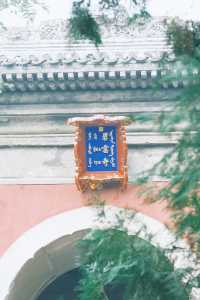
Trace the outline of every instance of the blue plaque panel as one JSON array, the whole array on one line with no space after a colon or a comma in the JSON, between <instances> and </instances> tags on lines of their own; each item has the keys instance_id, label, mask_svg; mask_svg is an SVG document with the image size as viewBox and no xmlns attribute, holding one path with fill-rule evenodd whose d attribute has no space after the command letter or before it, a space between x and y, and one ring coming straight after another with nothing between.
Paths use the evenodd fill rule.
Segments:
<instances>
[{"instance_id":1,"label":"blue plaque panel","mask_svg":"<svg viewBox=\"0 0 200 300\"><path fill-rule=\"evenodd\" d=\"M85 128L86 148L86 170L89 172L97 172L114 171L118 171L117 154L117 128L114 126L89 126Z\"/></svg>"}]
</instances>

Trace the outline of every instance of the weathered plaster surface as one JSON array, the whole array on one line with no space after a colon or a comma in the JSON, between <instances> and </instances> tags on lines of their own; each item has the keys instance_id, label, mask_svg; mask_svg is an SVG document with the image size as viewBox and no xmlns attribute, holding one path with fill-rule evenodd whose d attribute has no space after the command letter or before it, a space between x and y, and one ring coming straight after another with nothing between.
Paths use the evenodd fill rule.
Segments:
<instances>
[{"instance_id":1,"label":"weathered plaster surface","mask_svg":"<svg viewBox=\"0 0 200 300\"><path fill-rule=\"evenodd\" d=\"M48 145L50 146L31 146L29 145L25 147L23 146L2 148L0 158L0 167L1 171L0 178L0 183L17 183L33 184L36 183L65 183L74 182L74 163L73 148L72 147ZM149 147L147 143L147 146L140 146L134 145L130 147L128 156L129 172L129 181L134 180L142 172L147 170L160 160L164 154L171 148L169 147ZM156 176L154 180L159 179Z\"/></svg>"}]
</instances>

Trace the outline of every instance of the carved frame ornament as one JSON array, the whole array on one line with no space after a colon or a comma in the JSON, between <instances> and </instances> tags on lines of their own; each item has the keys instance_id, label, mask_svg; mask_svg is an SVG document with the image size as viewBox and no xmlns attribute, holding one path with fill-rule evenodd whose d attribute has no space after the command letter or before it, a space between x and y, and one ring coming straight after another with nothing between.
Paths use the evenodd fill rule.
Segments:
<instances>
[{"instance_id":1,"label":"carved frame ornament","mask_svg":"<svg viewBox=\"0 0 200 300\"><path fill-rule=\"evenodd\" d=\"M96 115L91 117L72 118L68 120L67 124L75 126L76 128L74 147L75 165L75 182L77 187L79 191L83 192L87 190L97 190L103 188L106 184L110 184L115 183L121 186L122 190L126 189L128 181L128 173L127 154L126 131L125 126L130 124L131 122L128 118L121 116L114 117L110 117L102 115ZM85 134L87 126L114 126L116 129L117 155L117 162L118 166L116 171L108 171L88 172L86 165L86 144L85 142L86 138Z\"/></svg>"}]
</instances>

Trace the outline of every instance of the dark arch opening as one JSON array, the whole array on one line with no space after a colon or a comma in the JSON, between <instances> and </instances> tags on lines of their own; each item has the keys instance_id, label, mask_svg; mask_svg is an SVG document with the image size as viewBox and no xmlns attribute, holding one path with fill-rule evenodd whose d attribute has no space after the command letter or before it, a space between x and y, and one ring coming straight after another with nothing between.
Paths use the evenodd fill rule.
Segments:
<instances>
[{"instance_id":1,"label":"dark arch opening","mask_svg":"<svg viewBox=\"0 0 200 300\"><path fill-rule=\"evenodd\" d=\"M64 274L60 276L45 289L40 295L37 299L38 300L76 300L78 299L78 295L76 289L81 278L81 273L79 268L78 268ZM109 295L109 299L112 300L117 300L121 299L122 293L122 291L120 287L113 290L108 289L107 291Z\"/></svg>"},{"instance_id":2,"label":"dark arch opening","mask_svg":"<svg viewBox=\"0 0 200 300\"><path fill-rule=\"evenodd\" d=\"M73 270L68 272L60 276L45 289L37 299L38 300L73 300L77 299L77 297L76 288L81 277L80 271L79 269L75 269Z\"/></svg>"}]
</instances>

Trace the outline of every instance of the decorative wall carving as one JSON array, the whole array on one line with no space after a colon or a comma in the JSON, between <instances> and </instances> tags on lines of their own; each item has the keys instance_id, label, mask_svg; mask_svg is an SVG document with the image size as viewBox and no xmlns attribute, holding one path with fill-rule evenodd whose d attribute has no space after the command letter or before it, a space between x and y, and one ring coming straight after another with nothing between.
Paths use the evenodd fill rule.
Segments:
<instances>
[{"instance_id":1,"label":"decorative wall carving","mask_svg":"<svg viewBox=\"0 0 200 300\"><path fill-rule=\"evenodd\" d=\"M129 23L128 15L125 9L120 8L119 10L116 10L113 16L105 15L97 16L97 21L100 25L103 40L109 40L122 38L123 39L134 37L152 38L159 37L165 38L166 26L163 18L155 18L150 21L146 22L141 22L137 24L133 23ZM30 25L25 28L23 27L10 27L6 29L1 29L1 43L8 41L18 41L49 40L61 40L70 41L69 31L68 20L60 19L56 19L52 20L44 21L36 28L34 28ZM85 43L85 41L81 41L81 43Z\"/></svg>"},{"instance_id":2,"label":"decorative wall carving","mask_svg":"<svg viewBox=\"0 0 200 300\"><path fill-rule=\"evenodd\" d=\"M142 23L135 25L128 22L128 16L127 11L121 8L114 10L112 15L97 16L97 20L100 24L104 43L98 50L92 44L85 41L72 41L69 36L68 27L68 21L64 20L53 20L42 22L38 28L9 28L6 30L1 29L0 72L5 83L5 89L12 92L19 91L39 90L43 91L60 89L61 90L72 90L80 87L80 89L115 88L145 88L151 85L151 81L155 79L159 74L159 62L164 59L168 62L174 62L175 58L170 48L166 43L164 19L154 19L146 23ZM31 85L28 81L32 81Z\"/></svg>"},{"instance_id":3,"label":"decorative wall carving","mask_svg":"<svg viewBox=\"0 0 200 300\"><path fill-rule=\"evenodd\" d=\"M83 67L87 65L97 66L102 65L110 67L118 65L124 66L137 64L156 64L164 58L169 61L173 61L174 58L169 46L166 43L166 26L163 18L159 18L153 19L145 23L140 20L140 24L130 23L127 11L121 6L109 13L106 10L103 15L95 17L100 25L103 44L98 50L90 43L84 40L78 41L73 41L69 34L68 20L58 19L44 21L36 28L30 25L25 28L15 27L10 27L6 29L0 28L1 32L0 67L7 69L11 69L15 67L26 68L30 67L77 66Z\"/></svg>"}]
</instances>

